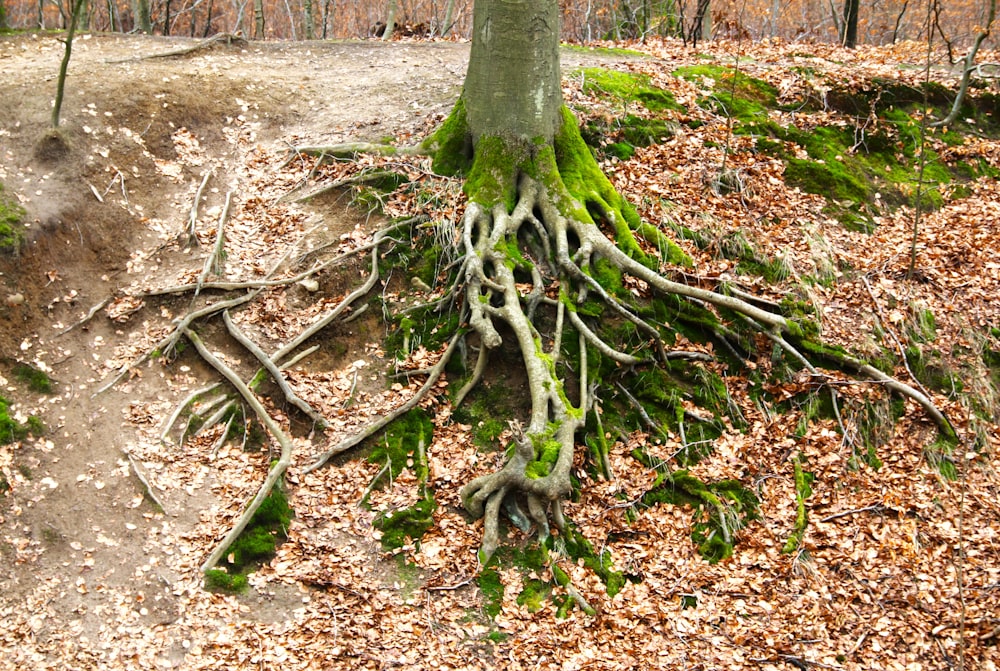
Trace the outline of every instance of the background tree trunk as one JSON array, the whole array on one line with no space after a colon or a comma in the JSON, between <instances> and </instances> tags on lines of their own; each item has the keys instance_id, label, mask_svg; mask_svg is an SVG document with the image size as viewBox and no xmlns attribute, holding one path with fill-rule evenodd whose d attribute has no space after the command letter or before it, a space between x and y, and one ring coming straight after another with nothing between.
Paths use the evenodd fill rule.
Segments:
<instances>
[{"instance_id":1,"label":"background tree trunk","mask_svg":"<svg viewBox=\"0 0 1000 671\"><path fill-rule=\"evenodd\" d=\"M309 40L315 39L314 13L314 9L312 0L304 0L303 6L304 20L304 39Z\"/></svg>"},{"instance_id":2,"label":"background tree trunk","mask_svg":"<svg viewBox=\"0 0 1000 671\"><path fill-rule=\"evenodd\" d=\"M134 11L138 30L143 33L148 34L152 34L152 26L149 0L136 0Z\"/></svg>"},{"instance_id":3,"label":"background tree trunk","mask_svg":"<svg viewBox=\"0 0 1000 671\"><path fill-rule=\"evenodd\" d=\"M852 49L857 46L858 21L860 0L845 0L844 9L843 34L841 40L844 46Z\"/></svg>"},{"instance_id":4,"label":"background tree trunk","mask_svg":"<svg viewBox=\"0 0 1000 671\"><path fill-rule=\"evenodd\" d=\"M265 36L265 17L263 0L254 0L254 39L264 40Z\"/></svg>"},{"instance_id":5,"label":"background tree trunk","mask_svg":"<svg viewBox=\"0 0 1000 671\"><path fill-rule=\"evenodd\" d=\"M463 95L470 130L475 143L483 134L497 135L506 139L532 140L538 138L551 142L559 121L562 102L561 79L559 60L559 7L557 2L532 0L477 0L474 7L473 28L473 41Z\"/></svg>"},{"instance_id":6,"label":"background tree trunk","mask_svg":"<svg viewBox=\"0 0 1000 671\"><path fill-rule=\"evenodd\" d=\"M382 33L381 38L384 40L391 40L392 38L395 26L397 9L397 0L389 0L387 11L385 26Z\"/></svg>"}]
</instances>

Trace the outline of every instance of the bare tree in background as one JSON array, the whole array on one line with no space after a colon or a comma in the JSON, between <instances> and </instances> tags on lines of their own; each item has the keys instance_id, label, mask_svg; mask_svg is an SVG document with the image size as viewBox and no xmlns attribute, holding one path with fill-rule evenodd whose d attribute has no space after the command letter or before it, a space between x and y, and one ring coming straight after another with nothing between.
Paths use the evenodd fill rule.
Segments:
<instances>
[{"instance_id":1,"label":"bare tree in background","mask_svg":"<svg viewBox=\"0 0 1000 671\"><path fill-rule=\"evenodd\" d=\"M860 0L845 0L841 38L841 43L847 48L851 49L855 48L857 44L858 24Z\"/></svg>"}]
</instances>

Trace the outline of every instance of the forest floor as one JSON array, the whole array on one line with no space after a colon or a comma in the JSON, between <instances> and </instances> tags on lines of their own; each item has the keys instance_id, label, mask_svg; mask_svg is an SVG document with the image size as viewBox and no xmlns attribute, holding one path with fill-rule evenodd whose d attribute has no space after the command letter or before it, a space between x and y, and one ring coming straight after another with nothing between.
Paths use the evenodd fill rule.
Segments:
<instances>
[{"instance_id":1,"label":"forest floor","mask_svg":"<svg viewBox=\"0 0 1000 671\"><path fill-rule=\"evenodd\" d=\"M512 564L498 570L500 590L481 589L476 553L482 530L459 509L457 488L495 465L494 455L483 456L441 393L425 403L436 424L427 454L437 507L434 526L418 544L385 553L372 523L377 513L412 505L418 487L409 471L358 505L381 465L349 456L326 470L300 472L325 446L404 401L416 387L389 377L400 364L383 350L388 327L374 309L324 330L319 349L288 374L298 391L333 421L330 430L315 433L277 400L270 407L292 431L296 453L287 483L295 517L275 558L250 577L251 590L238 596L205 591L200 566L262 480L270 454L218 441L220 428L182 442L162 428L180 401L218 378L190 347L170 362L145 361L105 392L102 386L153 348L172 320L195 305L190 293L140 297L143 291L195 281L210 252L227 193L233 198L223 275L232 282L258 278L286 255L306 262L359 247L389 217L423 214L457 221L461 204L460 181L435 177L420 159L360 159L360 167L388 166L423 186L384 195L380 213L358 206L347 187L298 205L281 199L295 188L358 173L358 163L315 168L306 156L285 161L292 146L357 141L415 143L442 122L460 92L469 45L449 42L258 43L215 46L183 56L143 59L194 41L111 35L80 36L75 44L63 115L68 152L38 149L47 126L63 44L48 35L0 36L0 180L28 211L28 242L22 254L0 262L0 386L18 421L38 415L46 433L0 447L0 669L473 668L913 669L998 668L1000 627L1000 430L996 422L996 389L987 367L960 353L989 351L1000 319L1000 192L995 178L973 179L947 192L919 229L918 277L906 279L913 210L871 207L875 233L850 232L829 216L825 199L786 185L781 161L748 149L716 114L688 123L710 82L672 77L678 65L731 64L736 46L704 45L699 54L674 44L644 46L645 54L565 49L566 101L582 117L610 125L637 109L588 89L586 67L642 72L686 106L664 138L604 167L650 222L679 224L717 240L715 247L684 242L700 278L725 279L778 301L805 275L830 275L800 298L818 307L825 339L864 350L886 332L920 331L922 315L934 314L933 342L967 394L934 392L965 441L951 456L958 479L945 478L933 454L934 428L914 405L886 430L876 459L860 460L833 420L804 415L798 406L777 414L754 403L736 375L731 390L749 428L728 431L695 470L702 478L752 481L760 496L762 518L743 531L732 559L709 565L691 544L691 510L663 504L627 520L624 509L656 476L629 457L633 445L652 441L637 431L612 448L613 482L584 480L580 499L566 509L592 543L610 551L617 568L635 579L612 599L586 567L562 566L599 612L560 619L552 602L524 603L530 581L552 581L551 566L529 576ZM821 81L862 82L878 76L919 85L920 45L846 52L825 48L757 45L746 69L789 97ZM236 319L256 340L276 346L286 341L364 279L368 260L358 253L317 277L319 285L276 288ZM781 553L797 515L791 452L804 454L814 475L803 552ZM786 270L776 282L740 277L726 245L738 230L760 259L781 258ZM972 134L953 159L1000 167L1000 143ZM201 334L239 372L252 375L254 362L211 326ZM34 393L14 372L23 363L49 372L53 390ZM388 306L412 300L410 278L389 276L381 290ZM211 171L196 217L197 247L184 248L195 191ZM727 160L740 188L719 192L711 176ZM406 366L425 366L436 354L416 347ZM821 112L804 124L840 123L833 112ZM872 393L870 386L844 386L846 398Z\"/></svg>"}]
</instances>

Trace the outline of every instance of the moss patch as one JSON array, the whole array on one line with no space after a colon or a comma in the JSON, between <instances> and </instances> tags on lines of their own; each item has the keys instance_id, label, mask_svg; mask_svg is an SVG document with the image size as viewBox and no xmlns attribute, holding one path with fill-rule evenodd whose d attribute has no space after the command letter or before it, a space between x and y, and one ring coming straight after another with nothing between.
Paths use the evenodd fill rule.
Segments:
<instances>
[{"instance_id":1,"label":"moss patch","mask_svg":"<svg viewBox=\"0 0 1000 671\"><path fill-rule=\"evenodd\" d=\"M13 373L15 378L24 383L33 391L38 393L47 394L52 393L52 381L45 372L27 364L19 364L14 367Z\"/></svg>"},{"instance_id":2,"label":"moss patch","mask_svg":"<svg viewBox=\"0 0 1000 671\"><path fill-rule=\"evenodd\" d=\"M279 482L262 502L245 529L227 549L225 555L225 563L223 567L205 571L205 588L234 592L244 591L247 583L246 575L252 572L258 566L268 561L274 556L277 545L287 539L287 529L293 514L286 495L283 484Z\"/></svg>"},{"instance_id":3,"label":"moss patch","mask_svg":"<svg viewBox=\"0 0 1000 671\"><path fill-rule=\"evenodd\" d=\"M41 435L44 431L44 426L40 419L34 416L29 417L25 423L21 424L11 416L9 403L7 399L0 397L0 444L8 444L24 438L30 435Z\"/></svg>"},{"instance_id":4,"label":"moss patch","mask_svg":"<svg viewBox=\"0 0 1000 671\"><path fill-rule=\"evenodd\" d=\"M23 222L26 212L12 197L6 194L2 183L0 183L0 253L10 254L17 253L20 249L24 242Z\"/></svg>"},{"instance_id":5,"label":"moss patch","mask_svg":"<svg viewBox=\"0 0 1000 671\"><path fill-rule=\"evenodd\" d=\"M630 103L638 103L651 112L661 112L665 110L683 110L682 106L678 104L671 92L653 85L649 75L596 68L581 69L577 74L582 80L582 89L584 93L598 96L622 104L627 108Z\"/></svg>"},{"instance_id":6,"label":"moss patch","mask_svg":"<svg viewBox=\"0 0 1000 671\"><path fill-rule=\"evenodd\" d=\"M641 503L646 506L666 503L676 505L685 505L693 508L693 519L691 537L702 557L712 563L731 557L737 533L751 521L759 518L759 501L755 494L735 480L725 480L714 483L705 483L692 476L686 470L667 471L664 465L660 464L660 473L653 485L641 498ZM636 457L652 466L652 462L642 452L636 452Z\"/></svg>"}]
</instances>

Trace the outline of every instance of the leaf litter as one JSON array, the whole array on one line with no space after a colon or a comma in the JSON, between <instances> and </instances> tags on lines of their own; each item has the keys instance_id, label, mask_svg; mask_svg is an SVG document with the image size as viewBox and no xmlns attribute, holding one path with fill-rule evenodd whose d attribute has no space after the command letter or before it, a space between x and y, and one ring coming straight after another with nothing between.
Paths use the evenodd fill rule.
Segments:
<instances>
[{"instance_id":1,"label":"leaf litter","mask_svg":"<svg viewBox=\"0 0 1000 671\"><path fill-rule=\"evenodd\" d=\"M86 542L72 541L63 573L44 572L13 601L0 599L0 668L512 668L747 668L931 669L951 666L960 654L983 669L997 668L998 513L996 420L980 424L983 448L954 455L961 479L949 482L926 459L935 429L910 404L878 449L879 468L859 460L834 419L802 419L801 411L776 414L752 400L748 379L728 377L729 392L747 421L744 431L728 428L691 472L708 482L732 477L752 484L762 503L761 518L743 531L733 558L713 565L699 557L690 539L691 510L679 506L633 507L656 477L629 455L639 445L662 459L683 445L677 435L658 441L639 431L616 441L609 456L615 479L595 482L578 463L581 492L565 509L594 547L609 551L617 569L637 578L611 599L594 574L580 565L561 565L599 614L558 619L549 601L533 613L516 602L524 576L515 566L498 570L503 589L498 616L490 618L475 582L480 529L463 516L456 491L469 479L493 469L499 456L481 453L440 392L424 401L436 428L427 452L430 486L438 503L430 531L393 554L381 550L375 514L414 503L420 485L409 471L372 493L369 508L358 504L381 465L358 458L310 473L299 472L326 446L407 401L419 382L385 382L386 356L372 336L359 344L364 356L327 370L311 368L308 359L287 371L292 388L332 422L327 430L295 438L295 460L286 480L295 516L275 557L249 578L256 598L205 592L199 567L207 551L236 518L267 470L269 449L249 453L228 442L212 453L215 433L162 444L159 427L179 397L206 384L207 374L174 363L162 398L130 403L121 415L129 455L141 465L168 512L150 511L134 496L124 505L143 510L134 538L146 557L141 564L113 568L96 560L119 540L97 524ZM913 211L881 213L874 234L851 233L823 213L824 199L785 186L781 161L754 153L750 139L730 136L725 119L694 104L708 84L680 80L669 72L699 59L672 43L629 46L655 57L622 66L647 73L703 122L603 167L651 223L673 222L718 238L739 231L764 257L784 259L790 277L766 284L736 273L732 259L683 241L699 278L743 284L777 300L793 289L793 281L833 259L838 282L811 285L808 300L820 308L823 338L857 348L860 335L910 326L912 304L935 315L936 347L946 353L981 347L974 334L999 325L1000 231L996 230L1000 200L995 180L977 179L968 194L924 215L919 238L921 282L906 280ZM314 165L304 157L283 166L284 144L265 142L261 126L234 115L224 127L225 149L209 148L183 128L172 135L174 158L154 162L161 174L187 186L171 213L146 221L161 245L174 245L201 174L210 166L219 172L195 225L202 251L213 244L221 191L232 189L238 198L226 239L225 281L262 279L290 249L302 255L331 242L336 254L354 251L366 242L370 223L339 234L312 237L309 209L279 201L301 182L342 179L376 166L401 171L436 198L416 203L413 190L396 190L384 201L387 215L459 220L461 183L432 176L425 161L397 158ZM140 298L145 291L196 281L202 252L178 253L168 262L151 248L133 254L126 290L105 311L122 333L91 339L94 381L150 352L185 306L167 301L154 314ZM877 75L919 82L899 61L919 62L924 53L912 45L844 51L810 44L812 79L792 73L803 58L791 44L707 45L720 58L753 55L749 70L791 99L805 88L822 93L828 79L862 84ZM348 282L321 296L301 301L294 286L270 287L236 319L257 340L281 344L350 291ZM2 449L0 467L11 489L1 516L12 519L70 483L46 477L35 482L13 468L12 451ZM798 453L814 475L803 547L791 556L781 552L797 516L791 454ZM46 545L14 524L4 524L5 560L27 576L44 559ZM752 188L721 196L708 188L711 171L725 160ZM614 115L607 102L589 97L568 77L566 97L582 115ZM995 166L998 143L980 138L953 151L953 160L984 156ZM977 424L959 398L934 393L963 433ZM162 373L161 362L138 367L121 388L128 395ZM837 389L854 406L881 394L844 380ZM108 580L114 569L149 577L146 590L133 589ZM439 354L418 348L401 368L426 368ZM67 592L90 597L70 613L56 608ZM93 488L109 479L94 469L76 483ZM222 352L233 366L250 366L249 356ZM793 399L810 381L774 391ZM288 430L289 418L272 403L267 410ZM135 197L118 203L141 217ZM273 618L264 617L269 601L280 603ZM275 279L294 276L291 267L280 267ZM512 531L512 544L529 541Z\"/></svg>"}]
</instances>

